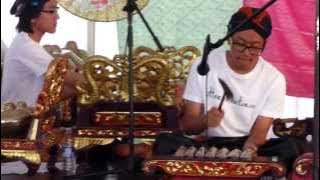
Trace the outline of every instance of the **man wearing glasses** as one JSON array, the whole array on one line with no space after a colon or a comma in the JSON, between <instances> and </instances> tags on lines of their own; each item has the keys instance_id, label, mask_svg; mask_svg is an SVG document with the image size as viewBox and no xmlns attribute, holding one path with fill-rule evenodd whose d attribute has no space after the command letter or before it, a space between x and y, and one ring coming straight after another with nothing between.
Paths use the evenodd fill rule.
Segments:
<instances>
[{"instance_id":1,"label":"man wearing glasses","mask_svg":"<svg viewBox=\"0 0 320 180\"><path fill-rule=\"evenodd\" d=\"M3 79L1 94L1 104L8 102L25 101L29 106L33 107L42 88L44 79L44 75L47 70L49 65L54 58L49 54L45 50L39 43L45 33L53 33L56 31L57 21L59 18L57 11L58 9L56 0L16 0L13 5L10 11L11 14L19 18L19 21L16 27L18 33L14 39L7 53L6 60L4 64ZM83 79L82 75L76 73L72 70L68 70L65 78L64 95L68 97L75 93L75 81Z\"/></svg>"},{"instance_id":2,"label":"man wearing glasses","mask_svg":"<svg viewBox=\"0 0 320 180\"><path fill-rule=\"evenodd\" d=\"M155 143L154 150L157 155L166 155L175 153L180 146L194 146L206 145L210 147L214 146L221 148L225 147L232 150L237 148L252 155L257 154L263 156L277 156L288 165L292 164L295 158L299 153L299 147L291 147L297 145L289 141L278 139L269 139L271 135L270 128L274 118L281 118L286 90L286 84L284 75L268 62L260 56L266 44L272 28L271 19L268 13L265 11L238 30L228 41L229 46L229 50L218 49L211 52L208 57L208 63L210 70L206 77L198 74L197 69L201 59L200 57L193 65L189 73L183 97L185 102L184 111L184 116L180 121L181 128L183 133L171 134L163 134L158 137ZM232 30L253 14L257 9L249 7L241 7L231 18L228 24L228 32ZM224 91L218 79L222 79L229 87L233 94L233 98L225 101L221 109L217 109L224 93ZM204 109L205 105L208 112L205 114ZM198 143L197 140L207 139Z\"/></svg>"}]
</instances>

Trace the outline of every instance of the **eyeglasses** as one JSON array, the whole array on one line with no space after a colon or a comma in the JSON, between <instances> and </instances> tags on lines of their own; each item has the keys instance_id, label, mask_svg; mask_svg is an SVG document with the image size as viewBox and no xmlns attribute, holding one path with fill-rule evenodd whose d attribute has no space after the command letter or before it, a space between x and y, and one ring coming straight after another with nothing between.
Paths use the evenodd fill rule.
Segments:
<instances>
[{"instance_id":1,"label":"eyeglasses","mask_svg":"<svg viewBox=\"0 0 320 180\"><path fill-rule=\"evenodd\" d=\"M51 14L58 14L58 7L54 8L56 9L46 10L41 10L41 12Z\"/></svg>"},{"instance_id":2,"label":"eyeglasses","mask_svg":"<svg viewBox=\"0 0 320 180\"><path fill-rule=\"evenodd\" d=\"M232 47L236 50L242 53L247 49L248 49L249 53L253 56L257 56L261 55L263 48L259 48L255 47L247 46L244 44L239 43L235 42L232 42Z\"/></svg>"}]
</instances>

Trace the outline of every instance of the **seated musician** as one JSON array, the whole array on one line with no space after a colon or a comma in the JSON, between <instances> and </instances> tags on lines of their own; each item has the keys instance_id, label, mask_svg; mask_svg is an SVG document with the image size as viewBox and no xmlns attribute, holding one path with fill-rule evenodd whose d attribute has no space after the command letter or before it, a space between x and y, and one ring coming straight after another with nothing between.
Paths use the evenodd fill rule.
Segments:
<instances>
[{"instance_id":1,"label":"seated musician","mask_svg":"<svg viewBox=\"0 0 320 180\"><path fill-rule=\"evenodd\" d=\"M89 55L85 50L79 49L76 42L74 41L68 41L65 46L65 49L71 50L73 52L79 57L84 60L88 58L89 56Z\"/></svg>"},{"instance_id":2,"label":"seated musician","mask_svg":"<svg viewBox=\"0 0 320 180\"><path fill-rule=\"evenodd\" d=\"M166 134L159 134L154 145L154 153L157 155L169 155L174 154L179 147L183 145L189 147L194 145L198 147L202 145L216 146L218 148L226 147L230 150L237 148L243 151L247 151L260 156L276 156L288 165L292 164L294 160L300 152L299 144L297 141L278 138L270 138L271 133L270 128L274 119L280 117L283 110L286 90L286 84L284 75L268 62L260 56L266 45L268 37L270 36L272 28L271 19L268 13L265 11L238 30L228 40L229 49L225 51L220 48L211 52L208 57L208 63L210 70L206 76L199 75L197 70L201 57L194 63L189 74L183 96L185 102L184 111L184 115L180 121L182 133ZM253 14L257 9L250 7L242 7L232 16L227 28L229 32ZM218 107L222 98L224 91L219 81L220 78L230 89L233 95L231 99L225 100L220 110ZM207 114L205 114L204 109L207 104Z\"/></svg>"},{"instance_id":3,"label":"seated musician","mask_svg":"<svg viewBox=\"0 0 320 180\"><path fill-rule=\"evenodd\" d=\"M29 107L35 106L37 98L42 88L44 80L44 75L47 70L49 65L54 58L49 54L45 50L39 43L45 33L53 33L56 31L57 21L59 17L57 11L58 9L56 0L16 0L13 5L10 11L11 14L19 18L19 21L16 27L18 33L16 36L7 52L6 61L4 62L3 81L1 93L1 104L9 102L25 101ZM75 92L75 82L84 78L73 70L68 70L65 78L64 95L67 97L72 96Z\"/></svg>"}]
</instances>

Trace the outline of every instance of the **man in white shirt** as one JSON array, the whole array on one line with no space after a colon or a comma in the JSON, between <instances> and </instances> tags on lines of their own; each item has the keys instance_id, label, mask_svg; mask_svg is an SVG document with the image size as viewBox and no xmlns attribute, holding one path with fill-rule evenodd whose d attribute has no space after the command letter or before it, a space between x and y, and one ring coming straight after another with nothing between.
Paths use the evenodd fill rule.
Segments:
<instances>
[{"instance_id":1,"label":"man in white shirt","mask_svg":"<svg viewBox=\"0 0 320 180\"><path fill-rule=\"evenodd\" d=\"M53 57L45 51L43 47L39 44L42 38L45 33L53 33L56 31L57 21L59 18L57 11L58 9L56 0L16 0L10 11L10 13L20 18L16 28L18 32L7 52L6 59L4 66L1 95L1 104L8 102L25 101L30 106L35 106L36 101L39 94L42 89L44 77L49 65L53 59ZM73 95L75 92L75 82L78 80L82 80L82 76L71 70L66 73L65 82L64 95L69 96Z\"/></svg>"},{"instance_id":2,"label":"man in white shirt","mask_svg":"<svg viewBox=\"0 0 320 180\"><path fill-rule=\"evenodd\" d=\"M271 18L267 12L264 10L261 14L237 30L228 41L230 49L226 50L219 49L211 52L208 57L208 63L210 70L207 76L201 76L197 71L201 58L194 63L189 73L183 97L185 101L184 112L184 117L180 120L181 128L183 133L173 134L162 134L156 140L154 148L155 154L162 155L173 154L181 145L190 146L198 146L204 143L208 146L226 147L230 150L237 148L250 153L265 156L279 156L281 160L290 165L300 152L289 148L296 146L295 142L288 141L281 139L269 140L269 131L274 118L280 118L283 110L286 87L285 77L276 68L266 61L260 56L264 48L272 29ZM229 32L254 14L257 9L249 7L242 7L232 16L228 26ZM221 108L218 108L224 94L224 90L219 80L225 82L233 94L232 98L225 101ZM291 150L284 153L280 151L287 148ZM205 141L198 142L196 141L206 139Z\"/></svg>"}]
</instances>

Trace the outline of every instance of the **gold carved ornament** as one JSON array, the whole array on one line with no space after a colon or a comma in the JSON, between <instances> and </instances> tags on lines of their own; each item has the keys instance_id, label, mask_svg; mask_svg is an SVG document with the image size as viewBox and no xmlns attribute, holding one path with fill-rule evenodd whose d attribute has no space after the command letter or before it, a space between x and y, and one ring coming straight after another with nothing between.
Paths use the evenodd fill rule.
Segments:
<instances>
[{"instance_id":1,"label":"gold carved ornament","mask_svg":"<svg viewBox=\"0 0 320 180\"><path fill-rule=\"evenodd\" d=\"M177 106L175 99L177 96L176 92L177 93L176 89L178 85L184 85L186 81L189 71L192 65L196 58L200 56L200 50L192 46L186 46L177 50L174 48L169 48L165 49L165 54L169 56L167 60L169 75L164 81L159 90L160 96L160 102L162 105L169 106Z\"/></svg>"},{"instance_id":2,"label":"gold carved ornament","mask_svg":"<svg viewBox=\"0 0 320 180\"><path fill-rule=\"evenodd\" d=\"M62 95L64 86L65 76L69 67L68 59L61 56L57 56L50 64L47 71L45 75L44 84L41 93L39 94L34 115L38 119L39 123L36 134L37 138L41 138L41 142L44 147L39 150L39 154L40 153L43 160L48 158L47 152L47 148L54 144L59 144L63 137L63 133L61 130L53 128L57 118L57 114L50 114L51 109L59 109L58 111L60 112L59 116L68 116L68 109L64 109L66 108L69 102L68 100L63 100Z\"/></svg>"},{"instance_id":3,"label":"gold carved ornament","mask_svg":"<svg viewBox=\"0 0 320 180\"><path fill-rule=\"evenodd\" d=\"M50 64L45 75L43 88L38 98L35 110L32 115L35 117L35 122L32 126L31 140L29 139L6 139L1 141L1 154L6 157L10 158L23 160L29 166L39 166L44 157L42 157L46 150L38 145L39 141L36 140L39 133L43 133L43 138L41 142L47 147L55 143L57 139L58 134L51 131L54 123L55 119L54 117L46 117L46 113L55 105L61 101L61 95L63 87L64 80L64 76L67 71L68 65L68 61L60 57L53 60Z\"/></svg>"},{"instance_id":4,"label":"gold carved ornament","mask_svg":"<svg viewBox=\"0 0 320 180\"><path fill-rule=\"evenodd\" d=\"M67 71L68 67L68 60L61 57L58 57L51 62L46 73L43 88L38 97L34 114L36 118L37 117L40 117L52 107L62 101L62 94L64 81L64 77Z\"/></svg>"},{"instance_id":5,"label":"gold carved ornament","mask_svg":"<svg viewBox=\"0 0 320 180\"><path fill-rule=\"evenodd\" d=\"M190 67L195 58L200 55L200 50L190 46L177 50L174 48L166 48L164 52L155 51L146 47L140 47L135 49L133 58L134 84L134 96L135 102L155 102L167 106L174 106L175 89L177 84L185 80ZM93 104L100 100L109 101L128 101L128 65L127 56L121 55L116 55L113 60L100 56L92 56L88 58L87 62L83 67L84 74L88 82L85 84L78 84L77 88L78 92L78 103L81 105L88 105Z\"/></svg>"},{"instance_id":6,"label":"gold carved ornament","mask_svg":"<svg viewBox=\"0 0 320 180\"><path fill-rule=\"evenodd\" d=\"M128 120L129 112L107 111L109 112L96 112L93 119L93 124L96 126L117 126L119 127L128 126ZM162 116L161 112L134 112L134 121L136 125L136 126L149 127L161 127L162 123Z\"/></svg>"},{"instance_id":7,"label":"gold carved ornament","mask_svg":"<svg viewBox=\"0 0 320 180\"><path fill-rule=\"evenodd\" d=\"M96 55L88 58L87 62L83 66L83 73L86 79L86 83L79 84L77 85L78 97L78 103L81 105L88 105L93 104L100 100L116 101L121 99L121 79L123 75L121 68L116 65L116 64L106 57Z\"/></svg>"},{"instance_id":8,"label":"gold carved ornament","mask_svg":"<svg viewBox=\"0 0 320 180\"><path fill-rule=\"evenodd\" d=\"M113 128L107 129L82 128L78 128L76 131L75 140L75 147L76 149L80 149L91 144L98 144L103 145L111 143L114 139L115 137L120 138L128 137L128 133L127 129L117 129ZM134 136L136 137L134 141L138 141L147 144L151 144L154 142L155 138L160 132L164 133L170 133L174 132L171 130L165 129L167 130L156 128L157 129L151 128L149 129L136 129L134 132Z\"/></svg>"},{"instance_id":9,"label":"gold carved ornament","mask_svg":"<svg viewBox=\"0 0 320 180\"><path fill-rule=\"evenodd\" d=\"M79 104L84 105L93 104L100 100L109 101L118 101L127 102L129 98L128 97L128 65L125 59L122 61L117 60L113 61L101 56L92 56L84 66L83 71L88 83L86 84L81 84L77 86L78 92L78 100ZM160 84L159 83L167 73L165 72L166 64L162 59L151 58L153 59L147 59L140 61L135 61L133 69L135 82L134 85L134 97L136 102L149 102L151 101L156 102L158 98L156 90ZM119 59L119 56L115 57ZM124 56L120 58L126 58Z\"/></svg>"},{"instance_id":10,"label":"gold carved ornament","mask_svg":"<svg viewBox=\"0 0 320 180\"><path fill-rule=\"evenodd\" d=\"M28 163L40 165L41 161L40 155L37 150L38 149L38 145L36 141L27 140L15 139L2 139L1 142L1 155L7 158L12 159L18 159Z\"/></svg>"},{"instance_id":11,"label":"gold carved ornament","mask_svg":"<svg viewBox=\"0 0 320 180\"><path fill-rule=\"evenodd\" d=\"M135 102L155 102L167 106L174 106L174 102L176 85L185 81L189 70L194 60L200 55L200 51L196 47L187 46L178 50L174 48L165 48L165 52L161 52L145 47L139 47L135 49L133 53L134 79L134 94ZM116 55L112 60L102 56L90 56L85 62L82 69L87 82L77 85L78 95L78 103L81 105L92 105L99 101L108 101L123 102L128 101L128 57L124 55ZM76 143L76 148L81 148L92 143L97 144L106 144L110 143L110 138L127 136L127 131L102 129L101 130L89 128L87 129L78 129L77 134L75 139ZM146 139L142 142L150 141L149 137L157 135L153 132L142 131L136 135L141 139Z\"/></svg>"},{"instance_id":12,"label":"gold carved ornament","mask_svg":"<svg viewBox=\"0 0 320 180\"><path fill-rule=\"evenodd\" d=\"M270 171L274 172L276 176L281 177L285 175L285 169L280 165L276 163L249 162L242 162L220 161L211 161L201 160L197 161L193 160L147 160L143 166L143 171L149 173L153 173L154 170L159 169L163 171L167 174L171 176L211 177L236 177L240 178L251 177L260 177L264 173Z\"/></svg>"}]
</instances>

